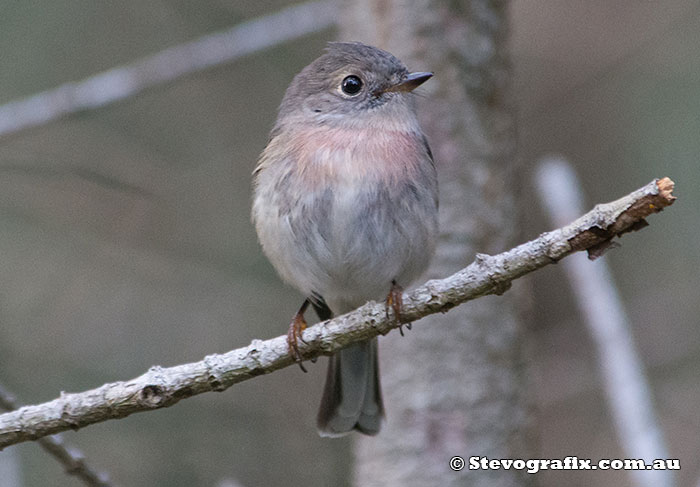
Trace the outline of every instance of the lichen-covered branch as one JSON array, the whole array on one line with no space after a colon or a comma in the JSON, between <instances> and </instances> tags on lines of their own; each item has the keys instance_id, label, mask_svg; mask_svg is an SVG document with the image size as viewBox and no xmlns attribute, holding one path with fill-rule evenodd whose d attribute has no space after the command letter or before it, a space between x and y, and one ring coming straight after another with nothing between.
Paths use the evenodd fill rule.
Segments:
<instances>
[{"instance_id":1,"label":"lichen-covered branch","mask_svg":"<svg viewBox=\"0 0 700 487\"><path fill-rule=\"evenodd\" d=\"M45 436L37 441L42 448L50 454L63 466L66 473L76 477L85 485L91 487L113 487L114 484L110 481L107 474L96 470L89 465L81 451L73 447L66 445L60 436ZM0 409L7 411L15 410L20 406L15 397L0 384Z\"/></svg>"},{"instance_id":2,"label":"lichen-covered branch","mask_svg":"<svg viewBox=\"0 0 700 487\"><path fill-rule=\"evenodd\" d=\"M210 391L222 391L237 383L294 364L287 351L286 335L268 340L254 340L250 345L224 354L207 356L202 361L166 368L154 366L144 374L129 381L110 383L82 393L63 393L55 400L41 404L28 406L0 415L0 449L13 444L36 439L70 429L78 429L97 422L124 417L134 413L171 406L184 398ZM598 205L591 211L567 226L542 234L537 238L498 255L478 254L474 263L444 279L432 280L404 295L403 317L411 322L433 313L444 312L462 303L487 295L504 293L515 279L558 260L576 251L587 250L594 256L615 237L644 226L646 217L672 204L675 198L672 194L674 183L668 178L656 180L616 201ZM304 331L300 351L305 360L331 353L349 344L387 333L400 325L387 314L384 303L370 302L352 312L308 328Z\"/></svg>"}]
</instances>

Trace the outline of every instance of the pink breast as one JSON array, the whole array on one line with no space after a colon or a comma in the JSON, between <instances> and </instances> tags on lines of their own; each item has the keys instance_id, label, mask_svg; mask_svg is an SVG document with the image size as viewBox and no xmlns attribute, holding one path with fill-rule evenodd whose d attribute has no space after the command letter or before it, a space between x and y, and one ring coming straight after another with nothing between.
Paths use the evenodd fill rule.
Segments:
<instances>
[{"instance_id":1,"label":"pink breast","mask_svg":"<svg viewBox=\"0 0 700 487\"><path fill-rule=\"evenodd\" d=\"M304 178L308 184L313 186L323 183L342 180L363 180L367 178L383 180L389 185L398 178L415 177L421 163L426 165L428 157L420 135L413 132L387 130L345 129L322 127L314 127L297 130L293 140L295 159L300 176Z\"/></svg>"}]
</instances>

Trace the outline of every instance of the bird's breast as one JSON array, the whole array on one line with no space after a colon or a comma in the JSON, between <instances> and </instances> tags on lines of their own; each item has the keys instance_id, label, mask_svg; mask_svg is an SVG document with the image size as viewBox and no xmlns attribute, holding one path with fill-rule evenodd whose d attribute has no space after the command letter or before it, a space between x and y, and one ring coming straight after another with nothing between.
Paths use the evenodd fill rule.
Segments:
<instances>
[{"instance_id":1,"label":"bird's breast","mask_svg":"<svg viewBox=\"0 0 700 487\"><path fill-rule=\"evenodd\" d=\"M295 135L293 143L295 153L293 158L296 164L296 171L307 187L314 188L328 184L352 185L373 182L382 183L390 187L420 176L421 165L430 164L421 134L411 131L360 129L348 129L325 127L315 127L300 131Z\"/></svg>"}]
</instances>

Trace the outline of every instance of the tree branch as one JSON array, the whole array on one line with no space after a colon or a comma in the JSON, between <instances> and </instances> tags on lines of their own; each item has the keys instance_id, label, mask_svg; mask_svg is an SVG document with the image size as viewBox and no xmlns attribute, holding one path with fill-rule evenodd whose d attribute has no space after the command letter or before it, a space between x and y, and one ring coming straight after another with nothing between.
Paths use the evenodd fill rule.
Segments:
<instances>
[{"instance_id":1,"label":"tree branch","mask_svg":"<svg viewBox=\"0 0 700 487\"><path fill-rule=\"evenodd\" d=\"M206 35L188 42L173 46L125 65L115 67L79 81L66 83L55 88L21 99L0 106L0 137L45 124L64 116L91 109L96 109L134 96L146 90L191 74L223 64L256 52L307 35L335 26L336 5L330 0L316 0L291 6L266 16L246 21L227 30Z\"/></svg>"},{"instance_id":2,"label":"tree branch","mask_svg":"<svg viewBox=\"0 0 700 487\"><path fill-rule=\"evenodd\" d=\"M589 331L597 354L602 382L613 424L626 457L643 459L649 463L658 458L670 458L662 430L654 410L651 389L636 347L631 325L610 270L605 261L594 266L589 264L583 256L573 256L564 262L563 269L569 281L583 320ZM564 158L550 157L541 162L538 171L538 187L544 207L554 225L563 225L582 211L584 197L574 169ZM674 470L630 470L629 474L633 485L640 487L675 487Z\"/></svg>"},{"instance_id":3,"label":"tree branch","mask_svg":"<svg viewBox=\"0 0 700 487\"><path fill-rule=\"evenodd\" d=\"M61 393L59 398L43 404L27 406L0 416L0 448L71 429L78 429L97 422L124 417L134 413L171 406L184 398L211 391L222 391L237 383L293 364L287 349L286 335L265 341L255 340L249 345L223 354L206 356L203 361L166 368L155 366L144 374L130 381L110 383L82 393ZM615 237L646 226L645 218L672 204L675 198L672 194L674 183L668 178L656 180L612 203L598 205L591 211L567 226L542 234L538 238L495 256L478 254L475 261L467 267L444 279L432 280L404 295L403 314L407 320L414 321L432 313L445 312L461 303L491 294L503 294L515 279L558 260L576 251L587 250L593 258ZM370 302L354 311L304 330L300 351L305 360L329 354L350 344L384 334L400 325L387 314L384 303Z\"/></svg>"},{"instance_id":4,"label":"tree branch","mask_svg":"<svg viewBox=\"0 0 700 487\"><path fill-rule=\"evenodd\" d=\"M82 452L76 448L66 445L60 435L41 437L37 441L42 448L62 464L67 474L75 476L85 485L89 487L113 487L114 484L109 480L109 476L105 473L97 471L88 464ZM8 411L16 410L19 406L19 401L0 384L0 409Z\"/></svg>"}]
</instances>

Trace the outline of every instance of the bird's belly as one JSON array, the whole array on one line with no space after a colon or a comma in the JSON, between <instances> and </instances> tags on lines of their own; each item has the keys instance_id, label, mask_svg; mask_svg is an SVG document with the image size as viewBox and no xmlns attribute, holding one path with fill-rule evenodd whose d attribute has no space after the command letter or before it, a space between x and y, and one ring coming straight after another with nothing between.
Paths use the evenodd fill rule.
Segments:
<instances>
[{"instance_id":1,"label":"bird's belly","mask_svg":"<svg viewBox=\"0 0 700 487\"><path fill-rule=\"evenodd\" d=\"M393 280L406 286L423 272L433 252L433 237L436 230L435 213L429 206L403 201L393 201L389 193L375 186L352 185L348 188L336 187L334 191L311 195L301 202L299 210L286 215L284 224L277 226L279 234L276 240L281 246L277 252L285 262L286 272L281 272L285 278L307 295L314 293L323 296L334 311L344 311L358 306L371 299L384 299Z\"/></svg>"}]
</instances>

